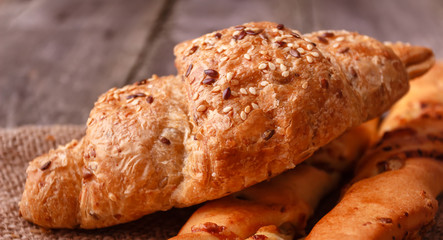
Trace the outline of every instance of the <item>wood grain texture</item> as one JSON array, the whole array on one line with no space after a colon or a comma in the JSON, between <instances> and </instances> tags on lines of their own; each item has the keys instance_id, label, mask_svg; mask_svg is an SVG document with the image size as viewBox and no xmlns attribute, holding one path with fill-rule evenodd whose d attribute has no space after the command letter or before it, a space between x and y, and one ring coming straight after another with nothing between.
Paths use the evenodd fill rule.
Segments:
<instances>
[{"instance_id":1,"label":"wood grain texture","mask_svg":"<svg viewBox=\"0 0 443 240\"><path fill-rule=\"evenodd\" d=\"M12 127L27 124L84 124L95 100L103 92L112 87L119 87L156 74L161 75L176 74L172 49L179 42L200 36L211 31L246 22L267 20L281 23L304 32L326 29L348 29L372 36L383 41L404 41L433 48L438 59L443 57L443 0L393 0L389 1L341 0L334 1L322 0L242 0L205 1L195 0L156 0L152 1L130 0L0 0L0 127Z\"/></svg>"},{"instance_id":2,"label":"wood grain texture","mask_svg":"<svg viewBox=\"0 0 443 240\"><path fill-rule=\"evenodd\" d=\"M0 114L0 125L9 127L26 124L85 123L90 109L99 95L111 87L121 85L124 81L144 46L147 36L162 5L162 1L147 1L139 0L127 2L116 0L71 1L40 0L36 1L21 1L21 3L1 2L0 9L2 22L0 28L1 43L0 48ZM6 14L11 7L15 10L15 14Z\"/></svg>"}]
</instances>

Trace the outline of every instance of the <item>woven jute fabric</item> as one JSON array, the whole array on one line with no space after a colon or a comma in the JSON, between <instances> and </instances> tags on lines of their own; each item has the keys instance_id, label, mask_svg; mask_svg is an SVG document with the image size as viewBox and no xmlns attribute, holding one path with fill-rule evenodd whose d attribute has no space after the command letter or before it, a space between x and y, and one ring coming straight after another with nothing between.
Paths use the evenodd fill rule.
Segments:
<instances>
[{"instance_id":1,"label":"woven jute fabric","mask_svg":"<svg viewBox=\"0 0 443 240\"><path fill-rule=\"evenodd\" d=\"M155 213L133 222L98 230L46 230L26 221L19 216L18 205L24 186L26 178L26 169L29 161L53 148L66 143L73 139L80 139L84 133L84 126L68 125L70 126L28 126L12 129L0 129L0 239L166 239L175 235L186 220L196 208L176 209L165 212ZM443 240L443 196L439 196L439 212L436 218L436 223L429 232L425 234L424 239Z\"/></svg>"}]
</instances>

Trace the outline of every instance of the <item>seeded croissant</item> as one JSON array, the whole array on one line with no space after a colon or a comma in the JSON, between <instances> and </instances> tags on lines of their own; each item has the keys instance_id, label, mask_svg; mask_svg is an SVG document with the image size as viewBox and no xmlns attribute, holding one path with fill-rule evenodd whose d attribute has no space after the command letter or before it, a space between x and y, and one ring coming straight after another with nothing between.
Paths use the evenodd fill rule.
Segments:
<instances>
[{"instance_id":1,"label":"seeded croissant","mask_svg":"<svg viewBox=\"0 0 443 240\"><path fill-rule=\"evenodd\" d=\"M439 63L426 75L412 82L411 91L394 106L381 127L383 135L375 147L367 152L357 167L353 185L348 188L339 204L335 208L316 224L306 239L322 240L351 239L421 239L420 235L431 225L438 209L436 197L443 192L443 100L441 94L443 87L443 63Z\"/></svg>"},{"instance_id":2,"label":"seeded croissant","mask_svg":"<svg viewBox=\"0 0 443 240\"><path fill-rule=\"evenodd\" d=\"M269 238L276 234L285 239L293 239L305 235L305 228L308 220L312 215L319 201L338 186L341 176L363 153L369 145L376 131L378 121L371 121L348 131L343 135L322 148L302 164L266 182L260 183L251 187L223 198L209 202L200 208L193 214L180 231L178 235L170 240L198 239L200 236L211 235L217 239L222 238L227 232L236 237L228 239L243 239L254 236L252 239L260 239L260 234Z\"/></svg>"},{"instance_id":3,"label":"seeded croissant","mask_svg":"<svg viewBox=\"0 0 443 240\"><path fill-rule=\"evenodd\" d=\"M176 45L175 52L179 76L156 77L119 89L112 89L100 97L90 113L85 137L33 160L27 170L28 176L20 206L21 213L24 218L44 227L55 228L100 228L134 220L150 213L175 207L183 207L222 197L267 179L295 166L307 158L316 150L341 134L347 129L379 115L387 109L408 90L407 68L391 48L371 38L348 32L324 32L319 35L327 39L327 43L314 35L303 36L284 26L265 22L233 27L208 34L194 40ZM429 49L419 48L423 51L433 54ZM331 51L327 46L338 46Z\"/></svg>"}]
</instances>

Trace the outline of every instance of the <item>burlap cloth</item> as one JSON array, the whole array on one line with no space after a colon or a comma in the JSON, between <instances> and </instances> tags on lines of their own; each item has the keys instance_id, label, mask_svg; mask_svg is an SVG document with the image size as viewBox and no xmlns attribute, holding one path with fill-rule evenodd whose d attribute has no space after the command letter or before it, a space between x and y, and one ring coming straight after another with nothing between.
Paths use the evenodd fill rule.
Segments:
<instances>
[{"instance_id":1,"label":"burlap cloth","mask_svg":"<svg viewBox=\"0 0 443 240\"><path fill-rule=\"evenodd\" d=\"M184 209L174 209L169 211L152 214L133 222L99 230L46 230L26 221L19 217L18 208L18 203L21 197L26 177L25 171L29 161L52 148L68 142L72 139L79 139L84 133L84 127L71 125L69 126L27 126L14 129L0 129L0 239L165 239L175 235L196 207ZM436 225L425 235L424 239L441 240L443 237L443 197L439 196L439 213L436 219Z\"/></svg>"}]
</instances>

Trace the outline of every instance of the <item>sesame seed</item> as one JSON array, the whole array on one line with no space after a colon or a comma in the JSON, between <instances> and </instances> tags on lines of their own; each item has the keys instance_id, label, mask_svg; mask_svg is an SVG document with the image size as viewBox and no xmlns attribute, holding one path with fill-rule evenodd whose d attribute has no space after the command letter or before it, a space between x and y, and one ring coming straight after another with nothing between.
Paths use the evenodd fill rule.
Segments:
<instances>
[{"instance_id":1,"label":"sesame seed","mask_svg":"<svg viewBox=\"0 0 443 240\"><path fill-rule=\"evenodd\" d=\"M248 60L251 60L251 58L249 54L244 54L243 57Z\"/></svg>"},{"instance_id":2,"label":"sesame seed","mask_svg":"<svg viewBox=\"0 0 443 240\"><path fill-rule=\"evenodd\" d=\"M311 55L315 57L319 57L319 53L317 52L311 52Z\"/></svg>"},{"instance_id":3,"label":"sesame seed","mask_svg":"<svg viewBox=\"0 0 443 240\"><path fill-rule=\"evenodd\" d=\"M247 106L246 106L244 111L247 113L249 113L251 111L251 107L249 105Z\"/></svg>"},{"instance_id":4,"label":"sesame seed","mask_svg":"<svg viewBox=\"0 0 443 240\"><path fill-rule=\"evenodd\" d=\"M48 161L44 163L40 168L40 170L44 171L45 170L49 168L52 162L50 161Z\"/></svg>"},{"instance_id":5,"label":"sesame seed","mask_svg":"<svg viewBox=\"0 0 443 240\"><path fill-rule=\"evenodd\" d=\"M276 68L275 64L271 63L273 62L268 62L268 67L269 65L270 70L274 71Z\"/></svg>"},{"instance_id":6,"label":"sesame seed","mask_svg":"<svg viewBox=\"0 0 443 240\"><path fill-rule=\"evenodd\" d=\"M298 50L297 51L301 54L302 54L306 51L302 48L300 47L296 49Z\"/></svg>"},{"instance_id":7,"label":"sesame seed","mask_svg":"<svg viewBox=\"0 0 443 240\"><path fill-rule=\"evenodd\" d=\"M267 66L267 64L265 63L261 63L260 65L259 63L258 69L262 70L266 68Z\"/></svg>"},{"instance_id":8,"label":"sesame seed","mask_svg":"<svg viewBox=\"0 0 443 240\"><path fill-rule=\"evenodd\" d=\"M233 97L237 97L238 95L238 93L234 91L231 90L231 94Z\"/></svg>"},{"instance_id":9,"label":"sesame seed","mask_svg":"<svg viewBox=\"0 0 443 240\"><path fill-rule=\"evenodd\" d=\"M259 106L255 103L251 103L251 104L254 110L255 109L259 109Z\"/></svg>"},{"instance_id":10,"label":"sesame seed","mask_svg":"<svg viewBox=\"0 0 443 240\"><path fill-rule=\"evenodd\" d=\"M306 89L308 84L309 83L305 82L302 84L302 88L305 89Z\"/></svg>"},{"instance_id":11,"label":"sesame seed","mask_svg":"<svg viewBox=\"0 0 443 240\"><path fill-rule=\"evenodd\" d=\"M306 59L308 63L312 63L313 62L313 58L310 56L306 56Z\"/></svg>"},{"instance_id":12,"label":"sesame seed","mask_svg":"<svg viewBox=\"0 0 443 240\"><path fill-rule=\"evenodd\" d=\"M340 44L338 43L334 43L332 47L334 48L338 48Z\"/></svg>"},{"instance_id":13,"label":"sesame seed","mask_svg":"<svg viewBox=\"0 0 443 240\"><path fill-rule=\"evenodd\" d=\"M215 78L216 78L220 75L219 74L216 70L211 69L208 69L204 70L204 73L209 76Z\"/></svg>"},{"instance_id":14,"label":"sesame seed","mask_svg":"<svg viewBox=\"0 0 443 240\"><path fill-rule=\"evenodd\" d=\"M257 93L255 88L253 87L249 87L249 92L254 95L258 94Z\"/></svg>"},{"instance_id":15,"label":"sesame seed","mask_svg":"<svg viewBox=\"0 0 443 240\"><path fill-rule=\"evenodd\" d=\"M232 81L231 79L231 84L234 85L234 86L239 84L239 81L235 79L233 79Z\"/></svg>"},{"instance_id":16,"label":"sesame seed","mask_svg":"<svg viewBox=\"0 0 443 240\"><path fill-rule=\"evenodd\" d=\"M191 72L192 68L193 68L193 64L190 64L185 74L185 77L188 77Z\"/></svg>"},{"instance_id":17,"label":"sesame seed","mask_svg":"<svg viewBox=\"0 0 443 240\"><path fill-rule=\"evenodd\" d=\"M262 43L264 45L268 44L267 43L267 41L266 40L262 40L261 44Z\"/></svg>"},{"instance_id":18,"label":"sesame seed","mask_svg":"<svg viewBox=\"0 0 443 240\"><path fill-rule=\"evenodd\" d=\"M279 24L275 27L279 30L280 30L284 29L284 25L283 24Z\"/></svg>"},{"instance_id":19,"label":"sesame seed","mask_svg":"<svg viewBox=\"0 0 443 240\"><path fill-rule=\"evenodd\" d=\"M241 93L245 95L247 94L247 92L244 88L240 88L239 92L240 90L240 94Z\"/></svg>"},{"instance_id":20,"label":"sesame seed","mask_svg":"<svg viewBox=\"0 0 443 240\"><path fill-rule=\"evenodd\" d=\"M277 41L281 41L283 38L280 36L278 36L274 38L276 42Z\"/></svg>"},{"instance_id":21,"label":"sesame seed","mask_svg":"<svg viewBox=\"0 0 443 240\"><path fill-rule=\"evenodd\" d=\"M342 36L335 39L337 41L343 41L344 39L344 37Z\"/></svg>"},{"instance_id":22,"label":"sesame seed","mask_svg":"<svg viewBox=\"0 0 443 240\"><path fill-rule=\"evenodd\" d=\"M243 110L240 114L240 116L242 120L246 120L247 116L247 115Z\"/></svg>"},{"instance_id":23,"label":"sesame seed","mask_svg":"<svg viewBox=\"0 0 443 240\"><path fill-rule=\"evenodd\" d=\"M149 104L153 103L154 99L153 96L149 95L146 99L146 100Z\"/></svg>"},{"instance_id":24,"label":"sesame seed","mask_svg":"<svg viewBox=\"0 0 443 240\"><path fill-rule=\"evenodd\" d=\"M275 61L276 63L281 64L284 62L283 59L280 58L276 58Z\"/></svg>"},{"instance_id":25,"label":"sesame seed","mask_svg":"<svg viewBox=\"0 0 443 240\"><path fill-rule=\"evenodd\" d=\"M286 71L287 69L287 68L284 64L280 64L280 70L282 71Z\"/></svg>"},{"instance_id":26,"label":"sesame seed","mask_svg":"<svg viewBox=\"0 0 443 240\"><path fill-rule=\"evenodd\" d=\"M265 81L261 81L260 84L262 86L266 86L270 83L269 82Z\"/></svg>"},{"instance_id":27,"label":"sesame seed","mask_svg":"<svg viewBox=\"0 0 443 240\"><path fill-rule=\"evenodd\" d=\"M217 92L221 90L221 87L220 86L216 86L210 91L213 92ZM195 99L194 98L194 100L195 100Z\"/></svg>"},{"instance_id":28,"label":"sesame seed","mask_svg":"<svg viewBox=\"0 0 443 240\"><path fill-rule=\"evenodd\" d=\"M221 110L225 113L227 113L232 110L232 107L230 106L228 106L222 109L224 110Z\"/></svg>"},{"instance_id":29,"label":"sesame seed","mask_svg":"<svg viewBox=\"0 0 443 240\"><path fill-rule=\"evenodd\" d=\"M162 144L170 145L171 144L170 140L162 136L161 138L160 136L160 142L164 143Z\"/></svg>"},{"instance_id":30,"label":"sesame seed","mask_svg":"<svg viewBox=\"0 0 443 240\"><path fill-rule=\"evenodd\" d=\"M308 50L311 50L315 47L311 44L308 44L307 47Z\"/></svg>"},{"instance_id":31,"label":"sesame seed","mask_svg":"<svg viewBox=\"0 0 443 240\"><path fill-rule=\"evenodd\" d=\"M289 54L297 58L300 58L301 57L299 52L297 50L291 49L289 52Z\"/></svg>"},{"instance_id":32,"label":"sesame seed","mask_svg":"<svg viewBox=\"0 0 443 240\"><path fill-rule=\"evenodd\" d=\"M226 76L226 78L229 82L233 77L233 73L232 72L228 72Z\"/></svg>"},{"instance_id":33,"label":"sesame seed","mask_svg":"<svg viewBox=\"0 0 443 240\"><path fill-rule=\"evenodd\" d=\"M224 58L223 56L220 60L220 62L225 62L228 58L226 55Z\"/></svg>"},{"instance_id":34,"label":"sesame seed","mask_svg":"<svg viewBox=\"0 0 443 240\"><path fill-rule=\"evenodd\" d=\"M231 95L231 90L229 87L224 90L222 95L224 100L230 99L229 98Z\"/></svg>"},{"instance_id":35,"label":"sesame seed","mask_svg":"<svg viewBox=\"0 0 443 240\"><path fill-rule=\"evenodd\" d=\"M199 112L203 112L208 108L204 105L200 105L199 107L198 105L197 111Z\"/></svg>"},{"instance_id":36,"label":"sesame seed","mask_svg":"<svg viewBox=\"0 0 443 240\"><path fill-rule=\"evenodd\" d=\"M113 193L109 193L108 196L109 199L115 202L116 201L117 201L116 197Z\"/></svg>"},{"instance_id":37,"label":"sesame seed","mask_svg":"<svg viewBox=\"0 0 443 240\"><path fill-rule=\"evenodd\" d=\"M288 77L289 75L289 71L285 71L283 72L282 73L283 78L284 77Z\"/></svg>"},{"instance_id":38,"label":"sesame seed","mask_svg":"<svg viewBox=\"0 0 443 240\"><path fill-rule=\"evenodd\" d=\"M202 83L208 85L209 85L213 84L216 80L212 78L207 78L203 80Z\"/></svg>"}]
</instances>

